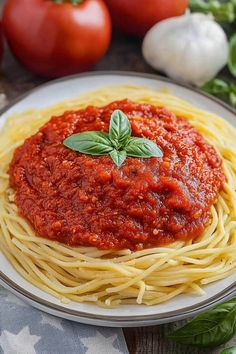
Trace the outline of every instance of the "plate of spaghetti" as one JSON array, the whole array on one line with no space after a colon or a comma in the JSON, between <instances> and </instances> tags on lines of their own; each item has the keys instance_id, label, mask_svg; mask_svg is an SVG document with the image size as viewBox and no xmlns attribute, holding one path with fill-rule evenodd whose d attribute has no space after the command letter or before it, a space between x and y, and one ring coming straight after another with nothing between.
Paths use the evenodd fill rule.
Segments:
<instances>
[{"instance_id":1,"label":"plate of spaghetti","mask_svg":"<svg viewBox=\"0 0 236 354\"><path fill-rule=\"evenodd\" d=\"M108 326L141 326L175 321L201 312L232 296L235 291L236 273L236 130L235 111L220 101L201 92L153 75L116 72L99 72L74 76L50 82L24 95L1 112L0 149L0 283L33 306L58 316L84 323Z\"/></svg>"}]
</instances>

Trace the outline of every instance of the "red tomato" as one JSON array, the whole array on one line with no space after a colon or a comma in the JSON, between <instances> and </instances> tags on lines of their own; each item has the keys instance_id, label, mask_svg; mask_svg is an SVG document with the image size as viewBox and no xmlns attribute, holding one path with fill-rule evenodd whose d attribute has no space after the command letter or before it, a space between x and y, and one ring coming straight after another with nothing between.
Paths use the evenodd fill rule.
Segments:
<instances>
[{"instance_id":1,"label":"red tomato","mask_svg":"<svg viewBox=\"0 0 236 354\"><path fill-rule=\"evenodd\" d=\"M3 28L12 51L19 60L29 69L41 75L51 77L57 77L71 74L87 70L105 53L109 45L111 36L111 25L110 16L106 6L102 0L84 0L76 5L71 4L74 1L65 1L59 4L52 0L7 0L4 8L3 17Z\"/></svg>"},{"instance_id":2,"label":"red tomato","mask_svg":"<svg viewBox=\"0 0 236 354\"><path fill-rule=\"evenodd\" d=\"M123 31L128 33L142 36L157 22L170 17L178 16L183 14L188 5L188 0L104 0L107 4L111 14L113 22L117 27Z\"/></svg>"}]
</instances>

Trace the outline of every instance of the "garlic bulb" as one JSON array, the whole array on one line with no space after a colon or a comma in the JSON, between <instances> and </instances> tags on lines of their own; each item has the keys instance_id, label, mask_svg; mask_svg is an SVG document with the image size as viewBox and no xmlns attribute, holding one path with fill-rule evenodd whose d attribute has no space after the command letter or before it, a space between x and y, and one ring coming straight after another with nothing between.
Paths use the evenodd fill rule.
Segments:
<instances>
[{"instance_id":1,"label":"garlic bulb","mask_svg":"<svg viewBox=\"0 0 236 354\"><path fill-rule=\"evenodd\" d=\"M213 20L211 16L198 13L188 14L182 16L165 20L158 23L151 28L146 35L143 42L143 55L146 60L152 67L165 73L170 77L176 80L199 86L215 77L216 74L226 65L228 56L229 48L227 39L225 34L221 27Z\"/></svg>"}]
</instances>

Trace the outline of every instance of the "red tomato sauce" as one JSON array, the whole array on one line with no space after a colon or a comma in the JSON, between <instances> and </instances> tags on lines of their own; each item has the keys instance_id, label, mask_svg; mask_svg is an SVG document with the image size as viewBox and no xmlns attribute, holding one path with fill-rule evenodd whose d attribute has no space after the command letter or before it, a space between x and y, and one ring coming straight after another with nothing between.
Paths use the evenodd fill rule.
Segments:
<instances>
[{"instance_id":1,"label":"red tomato sauce","mask_svg":"<svg viewBox=\"0 0 236 354\"><path fill-rule=\"evenodd\" d=\"M179 117L164 108L122 100L114 102L102 108L90 106L82 110L66 112L58 117L54 117L34 135L26 140L23 145L16 149L9 170L11 186L15 189L15 202L21 215L29 221L39 236L54 240L73 246L94 246L100 249L128 249L135 250L171 243L176 240L191 240L199 236L211 219L210 208L215 201L225 179L222 169L222 162L215 150L185 118ZM108 156L90 156L73 151L63 145L63 140L73 134L85 131L108 131L111 114L115 109L121 109L129 117L132 128L132 135L153 140L160 146L164 154L164 158L136 158L128 157L119 169Z\"/></svg>"}]
</instances>

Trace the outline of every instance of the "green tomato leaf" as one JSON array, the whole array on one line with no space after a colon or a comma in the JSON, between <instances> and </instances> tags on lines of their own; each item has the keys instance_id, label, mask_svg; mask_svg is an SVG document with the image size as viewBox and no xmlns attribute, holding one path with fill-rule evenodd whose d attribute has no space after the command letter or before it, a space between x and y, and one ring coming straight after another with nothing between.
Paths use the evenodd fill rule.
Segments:
<instances>
[{"instance_id":1,"label":"green tomato leaf","mask_svg":"<svg viewBox=\"0 0 236 354\"><path fill-rule=\"evenodd\" d=\"M229 47L230 49L228 61L228 67L231 73L235 78L236 76L236 33L235 33L231 36L229 44L231 46Z\"/></svg>"},{"instance_id":2,"label":"green tomato leaf","mask_svg":"<svg viewBox=\"0 0 236 354\"><path fill-rule=\"evenodd\" d=\"M114 149L114 150L109 153L110 156L115 164L119 167L122 165L125 160L127 156L126 152L125 150L119 151Z\"/></svg>"},{"instance_id":3,"label":"green tomato leaf","mask_svg":"<svg viewBox=\"0 0 236 354\"><path fill-rule=\"evenodd\" d=\"M109 137L113 144L115 148L119 149L120 147L124 146L127 141L131 136L131 128L129 120L125 114L120 110L115 110L112 114L110 123L109 132Z\"/></svg>"},{"instance_id":4,"label":"green tomato leaf","mask_svg":"<svg viewBox=\"0 0 236 354\"><path fill-rule=\"evenodd\" d=\"M204 84L201 88L204 91L214 95L220 95L218 94L228 93L229 91L229 87L228 83L222 80L218 79L214 79Z\"/></svg>"},{"instance_id":5,"label":"green tomato leaf","mask_svg":"<svg viewBox=\"0 0 236 354\"><path fill-rule=\"evenodd\" d=\"M223 350L220 354L236 354L236 346L228 348L227 348Z\"/></svg>"},{"instance_id":6,"label":"green tomato leaf","mask_svg":"<svg viewBox=\"0 0 236 354\"><path fill-rule=\"evenodd\" d=\"M113 149L111 142L107 133L93 131L89 131L87 132L75 134L67 138L63 141L63 144L67 147L73 150L77 151L81 153L93 155L105 155L110 153Z\"/></svg>"},{"instance_id":7,"label":"green tomato leaf","mask_svg":"<svg viewBox=\"0 0 236 354\"><path fill-rule=\"evenodd\" d=\"M154 157L163 157L163 153L161 149L158 147L156 143L150 140L143 138L132 137L128 142L125 148L126 151L128 156L137 157L147 158Z\"/></svg>"},{"instance_id":8,"label":"green tomato leaf","mask_svg":"<svg viewBox=\"0 0 236 354\"><path fill-rule=\"evenodd\" d=\"M201 347L215 347L227 342L233 337L236 331L236 298L234 298L222 304L221 304L210 310L198 316L183 327L175 331L167 336L179 343Z\"/></svg>"}]
</instances>

